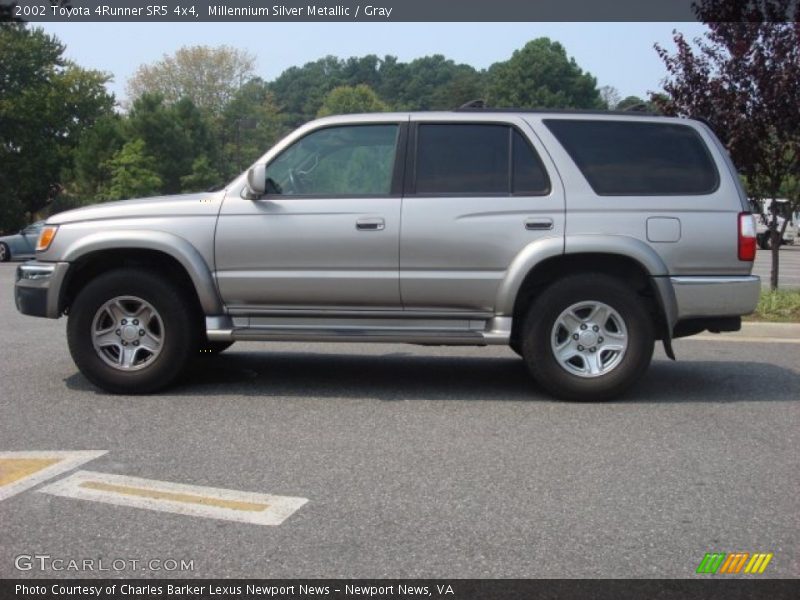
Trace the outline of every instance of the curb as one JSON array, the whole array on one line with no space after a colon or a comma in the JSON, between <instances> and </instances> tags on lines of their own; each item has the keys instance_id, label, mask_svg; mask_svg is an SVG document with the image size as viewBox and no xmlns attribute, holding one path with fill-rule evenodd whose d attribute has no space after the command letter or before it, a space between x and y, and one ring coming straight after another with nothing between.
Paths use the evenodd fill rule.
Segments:
<instances>
[{"instance_id":1,"label":"curb","mask_svg":"<svg viewBox=\"0 0 800 600\"><path fill-rule=\"evenodd\" d=\"M800 323L784 323L762 322L755 322L743 321L741 330L737 332L732 332L724 335L751 337L762 337L800 340Z\"/></svg>"},{"instance_id":2,"label":"curb","mask_svg":"<svg viewBox=\"0 0 800 600\"><path fill-rule=\"evenodd\" d=\"M703 341L767 343L800 344L800 323L751 322L744 321L740 331L715 334L708 332L682 339Z\"/></svg>"}]
</instances>

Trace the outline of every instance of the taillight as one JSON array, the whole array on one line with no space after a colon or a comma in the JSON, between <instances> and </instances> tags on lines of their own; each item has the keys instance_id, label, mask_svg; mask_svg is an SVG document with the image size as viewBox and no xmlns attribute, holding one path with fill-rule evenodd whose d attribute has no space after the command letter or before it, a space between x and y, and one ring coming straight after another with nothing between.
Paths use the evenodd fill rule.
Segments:
<instances>
[{"instance_id":1,"label":"taillight","mask_svg":"<svg viewBox=\"0 0 800 600\"><path fill-rule=\"evenodd\" d=\"M743 212L738 215L738 258L742 261L754 261L756 253L756 228L755 217L751 213Z\"/></svg>"}]
</instances>

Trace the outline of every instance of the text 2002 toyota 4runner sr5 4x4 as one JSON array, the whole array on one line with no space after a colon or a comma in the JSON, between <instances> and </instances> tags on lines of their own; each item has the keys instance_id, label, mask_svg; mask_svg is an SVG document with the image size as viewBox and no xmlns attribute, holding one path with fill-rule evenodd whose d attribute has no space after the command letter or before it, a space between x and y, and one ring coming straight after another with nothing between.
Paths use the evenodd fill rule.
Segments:
<instances>
[{"instance_id":1,"label":"text 2002 toyota 4runner sr5 4x4","mask_svg":"<svg viewBox=\"0 0 800 600\"><path fill-rule=\"evenodd\" d=\"M704 331L738 330L741 316L755 308L761 285L751 273L756 241L755 222L731 161L712 131L699 121L632 114L466 110L451 112L354 115L317 119L289 135L222 191L107 203L51 216L39 239L37 260L19 267L15 291L17 306L25 314L54 318L68 313L67 343L78 368L91 382L113 393L148 393L172 384L199 350L221 351L237 340L398 342L438 345L508 345L523 357L536 381L553 395L568 399L609 399L628 389L647 369L658 338L672 357L671 339Z\"/></svg>"}]
</instances>

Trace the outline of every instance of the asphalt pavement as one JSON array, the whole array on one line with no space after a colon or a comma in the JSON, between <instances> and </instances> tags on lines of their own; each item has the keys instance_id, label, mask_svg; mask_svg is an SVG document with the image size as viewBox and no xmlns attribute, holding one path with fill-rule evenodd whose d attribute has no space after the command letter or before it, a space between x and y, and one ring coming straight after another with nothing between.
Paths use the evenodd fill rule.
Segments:
<instances>
[{"instance_id":1,"label":"asphalt pavement","mask_svg":"<svg viewBox=\"0 0 800 600\"><path fill-rule=\"evenodd\" d=\"M795 289L800 288L800 240L795 244L781 247L779 253L779 287L789 289ZM762 250L757 250L756 259L754 265L753 274L760 276L762 280L762 286L768 287L770 280L772 255L770 250Z\"/></svg>"},{"instance_id":2,"label":"asphalt pavement","mask_svg":"<svg viewBox=\"0 0 800 600\"><path fill-rule=\"evenodd\" d=\"M106 451L78 468L94 473L305 499L280 525L270 525L180 514L42 493L46 486L71 476L70 470L0 501L0 577L99 577L98 560L123 566L113 576L162 577L488 577L693 577L706 552L766 552L774 555L762 577L800 577L800 451L800 345L792 342L729 342L720 337L676 341L677 363L667 359L660 348L644 381L623 400L600 404L563 403L549 398L529 380L521 360L506 348L434 348L394 345L239 343L219 357L198 363L182 385L156 396L110 396L95 389L76 371L65 345L65 322L24 317L15 312L12 296L13 264L0 266L0 451ZM189 562L185 570L158 570L150 560ZM49 555L45 570L29 557ZM93 560L94 570L81 570L83 560ZM162 494L168 504L182 499Z\"/></svg>"}]
</instances>

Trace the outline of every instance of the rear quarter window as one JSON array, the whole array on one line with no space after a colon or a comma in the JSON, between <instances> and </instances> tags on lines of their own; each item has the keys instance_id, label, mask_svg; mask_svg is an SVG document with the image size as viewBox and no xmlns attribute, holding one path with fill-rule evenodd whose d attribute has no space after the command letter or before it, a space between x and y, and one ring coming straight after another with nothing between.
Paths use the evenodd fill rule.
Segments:
<instances>
[{"instance_id":1,"label":"rear quarter window","mask_svg":"<svg viewBox=\"0 0 800 600\"><path fill-rule=\"evenodd\" d=\"M715 191L720 183L718 170L703 140L693 128L681 124L603 120L544 119L544 123L561 144L581 171L595 192L600 195L705 195Z\"/></svg>"}]
</instances>

